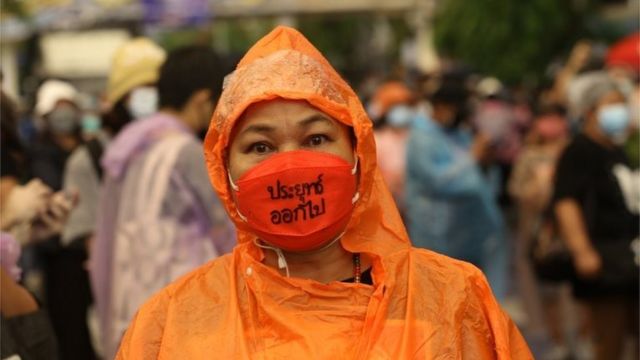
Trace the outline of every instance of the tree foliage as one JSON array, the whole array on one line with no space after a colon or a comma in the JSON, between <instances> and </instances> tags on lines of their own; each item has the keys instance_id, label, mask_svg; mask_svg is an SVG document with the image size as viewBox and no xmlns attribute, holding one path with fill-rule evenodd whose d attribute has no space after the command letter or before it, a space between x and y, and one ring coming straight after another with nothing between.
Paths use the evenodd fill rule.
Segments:
<instances>
[{"instance_id":1,"label":"tree foliage","mask_svg":"<svg viewBox=\"0 0 640 360\"><path fill-rule=\"evenodd\" d=\"M509 83L534 80L543 74L545 68L554 57L571 47L576 40L585 33L584 18L588 7L576 8L573 1L543 0L527 0L523 1L509 0L446 0L441 2L434 22L435 44L441 54L458 59L473 67L478 71L495 76Z\"/></svg>"}]
</instances>

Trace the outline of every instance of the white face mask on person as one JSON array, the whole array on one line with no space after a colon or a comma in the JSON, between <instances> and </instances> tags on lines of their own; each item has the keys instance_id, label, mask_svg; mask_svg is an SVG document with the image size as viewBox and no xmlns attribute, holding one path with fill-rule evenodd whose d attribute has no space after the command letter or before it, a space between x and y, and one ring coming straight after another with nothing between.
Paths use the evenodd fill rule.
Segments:
<instances>
[{"instance_id":1,"label":"white face mask on person","mask_svg":"<svg viewBox=\"0 0 640 360\"><path fill-rule=\"evenodd\" d=\"M146 86L134 89L130 94L127 103L127 108L133 118L136 119L149 116L153 114L157 111L158 103L158 93L155 87Z\"/></svg>"},{"instance_id":2,"label":"white face mask on person","mask_svg":"<svg viewBox=\"0 0 640 360\"><path fill-rule=\"evenodd\" d=\"M628 136L628 129L630 121L630 117L629 110L626 105L621 103L622 104L613 104L604 106L598 110L597 115L598 124L601 131L615 143L619 145L624 144Z\"/></svg>"}]
</instances>

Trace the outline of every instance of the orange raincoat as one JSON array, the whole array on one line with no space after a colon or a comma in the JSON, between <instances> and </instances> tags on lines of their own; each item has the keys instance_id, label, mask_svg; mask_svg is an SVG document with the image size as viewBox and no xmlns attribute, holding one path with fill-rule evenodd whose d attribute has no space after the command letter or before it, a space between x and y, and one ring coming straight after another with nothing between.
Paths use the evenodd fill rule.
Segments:
<instances>
[{"instance_id":1,"label":"orange raincoat","mask_svg":"<svg viewBox=\"0 0 640 360\"><path fill-rule=\"evenodd\" d=\"M532 359L528 348L515 326L499 307L482 273L472 265L427 251L412 248L399 214L376 166L376 153L371 124L355 93L313 46L298 31L285 27L278 27L252 47L238 65L236 71L227 78L205 142L205 152L211 180L238 229L238 244L233 253L214 260L167 287L147 302L139 311L125 335L118 355L118 359L285 359L289 358L344 359ZM253 244L254 238L237 214L228 184L225 158L230 134L234 124L250 104L275 98L302 99L339 121L353 127L357 140L357 153L361 163L359 190L361 195L341 243L350 252L359 252L372 259L373 285L337 282L324 284L308 279L288 278L262 263L263 250Z\"/></svg>"}]
</instances>

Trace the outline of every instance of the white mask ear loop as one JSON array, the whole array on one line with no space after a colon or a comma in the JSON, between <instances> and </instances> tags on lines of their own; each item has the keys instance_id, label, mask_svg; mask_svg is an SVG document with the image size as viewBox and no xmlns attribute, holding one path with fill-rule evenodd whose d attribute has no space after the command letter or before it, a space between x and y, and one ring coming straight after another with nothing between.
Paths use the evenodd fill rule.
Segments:
<instances>
[{"instance_id":1,"label":"white mask ear loop","mask_svg":"<svg viewBox=\"0 0 640 360\"><path fill-rule=\"evenodd\" d=\"M355 160L354 165L354 166L351 171L351 174L354 175L356 174L358 169L359 161L358 155L354 153Z\"/></svg>"},{"instance_id":2,"label":"white mask ear loop","mask_svg":"<svg viewBox=\"0 0 640 360\"><path fill-rule=\"evenodd\" d=\"M231 187L234 191L239 191L239 187L234 183L229 172L227 172L228 176L228 179L230 183Z\"/></svg>"},{"instance_id":3,"label":"white mask ear loop","mask_svg":"<svg viewBox=\"0 0 640 360\"><path fill-rule=\"evenodd\" d=\"M351 171L351 174L354 175L356 174L358 169L359 159L357 153L354 153L355 161L354 166ZM353 197L352 200L352 204L354 204L359 200L360 196L359 192L356 192Z\"/></svg>"},{"instance_id":4,"label":"white mask ear loop","mask_svg":"<svg viewBox=\"0 0 640 360\"><path fill-rule=\"evenodd\" d=\"M346 232L347 231L343 231L343 232L336 237L336 238L320 248L314 251L322 251L328 248L334 244L342 238Z\"/></svg>"},{"instance_id":5,"label":"white mask ear loop","mask_svg":"<svg viewBox=\"0 0 640 360\"><path fill-rule=\"evenodd\" d=\"M235 192L239 191L239 187L234 183L231 177L229 171L228 173L228 179L232 190L237 191ZM236 211L239 217L245 222L247 222L247 218L240 212L236 205Z\"/></svg>"},{"instance_id":6,"label":"white mask ear loop","mask_svg":"<svg viewBox=\"0 0 640 360\"><path fill-rule=\"evenodd\" d=\"M290 277L290 274L287 262L281 249L274 247L273 247L266 245L260 244L258 240L254 238L254 244L259 247L265 249L273 250L276 254L278 259L278 268L281 269L285 269L286 277Z\"/></svg>"}]
</instances>

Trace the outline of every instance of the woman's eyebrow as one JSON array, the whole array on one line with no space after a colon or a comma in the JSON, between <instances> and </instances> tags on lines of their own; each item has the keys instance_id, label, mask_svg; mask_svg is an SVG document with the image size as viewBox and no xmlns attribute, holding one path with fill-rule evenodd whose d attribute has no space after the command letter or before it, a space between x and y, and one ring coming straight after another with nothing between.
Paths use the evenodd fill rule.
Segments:
<instances>
[{"instance_id":1,"label":"woman's eyebrow","mask_svg":"<svg viewBox=\"0 0 640 360\"><path fill-rule=\"evenodd\" d=\"M298 127L302 127L307 128L311 125L315 123L326 123L334 127L335 125L332 120L321 114L314 114L310 116L299 121L298 122Z\"/></svg>"},{"instance_id":2,"label":"woman's eyebrow","mask_svg":"<svg viewBox=\"0 0 640 360\"><path fill-rule=\"evenodd\" d=\"M241 134L244 134L252 132L255 133L271 133L275 131L275 127L265 124L253 124L248 126L241 131Z\"/></svg>"}]
</instances>

